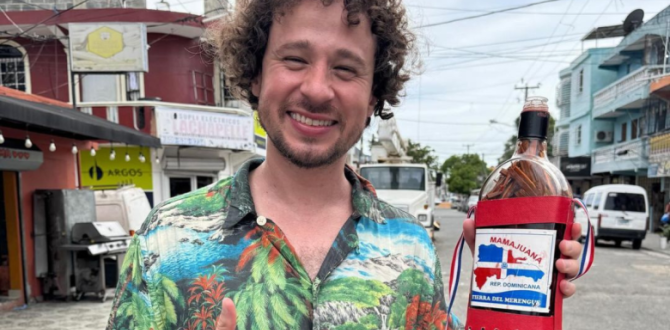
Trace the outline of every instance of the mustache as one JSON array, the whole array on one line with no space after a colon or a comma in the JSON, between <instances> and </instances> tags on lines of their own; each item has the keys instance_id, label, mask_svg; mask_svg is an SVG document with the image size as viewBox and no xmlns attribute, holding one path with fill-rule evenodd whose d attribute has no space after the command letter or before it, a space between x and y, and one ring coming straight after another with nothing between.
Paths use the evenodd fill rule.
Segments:
<instances>
[{"instance_id":1,"label":"mustache","mask_svg":"<svg viewBox=\"0 0 670 330\"><path fill-rule=\"evenodd\" d=\"M284 111L290 111L290 109L301 109L314 114L333 114L339 118L339 112L337 108L333 106L329 103L318 105L314 104L308 100L303 98L297 101L289 101L282 105L281 109Z\"/></svg>"}]
</instances>

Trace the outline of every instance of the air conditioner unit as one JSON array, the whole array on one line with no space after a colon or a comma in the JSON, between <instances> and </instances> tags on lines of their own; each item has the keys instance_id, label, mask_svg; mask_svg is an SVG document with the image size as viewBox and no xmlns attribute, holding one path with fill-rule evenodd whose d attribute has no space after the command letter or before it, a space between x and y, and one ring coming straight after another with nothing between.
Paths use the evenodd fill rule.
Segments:
<instances>
[{"instance_id":1,"label":"air conditioner unit","mask_svg":"<svg viewBox=\"0 0 670 330\"><path fill-rule=\"evenodd\" d=\"M612 142L613 140L613 135L614 135L612 131L597 131L596 134L595 138L595 142L603 143L608 142Z\"/></svg>"}]
</instances>

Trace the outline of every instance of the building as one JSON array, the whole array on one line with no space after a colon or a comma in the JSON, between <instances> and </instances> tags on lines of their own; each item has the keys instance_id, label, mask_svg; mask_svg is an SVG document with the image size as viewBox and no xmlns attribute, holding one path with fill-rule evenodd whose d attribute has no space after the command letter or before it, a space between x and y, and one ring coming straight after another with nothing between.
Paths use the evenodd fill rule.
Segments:
<instances>
[{"instance_id":1,"label":"building","mask_svg":"<svg viewBox=\"0 0 670 330\"><path fill-rule=\"evenodd\" d=\"M670 35L667 27L670 22L670 6L646 22L642 22L594 29L584 40L606 37L624 37L615 48L590 50L581 55L570 67L570 74L565 70L561 72L561 91L569 76L569 83L572 95L569 106L561 109L569 118L569 130L567 122L561 119L561 134L567 133L569 161L576 157L591 156L591 177L601 179L590 183L620 183L640 185L646 189L650 200L650 227L655 229L663 212L663 206L669 199L670 180L664 179L670 175L670 152L667 142L670 137L670 117L667 110L670 97L670 70L666 45ZM577 67L575 62L581 61L591 57L590 69ZM583 92L582 96L577 95L576 89ZM562 143L558 148L564 150Z\"/></svg>"},{"instance_id":2,"label":"building","mask_svg":"<svg viewBox=\"0 0 670 330\"><path fill-rule=\"evenodd\" d=\"M151 135L76 111L69 104L39 96L28 94L5 87L0 87L0 270L0 311L19 306L42 296L40 278L46 274L37 274L35 267L36 251L33 209L33 192L40 189L75 189L81 187L77 160L79 153L86 153L101 140L154 148L160 147L160 141Z\"/></svg>"},{"instance_id":3,"label":"building","mask_svg":"<svg viewBox=\"0 0 670 330\"><path fill-rule=\"evenodd\" d=\"M81 166L84 185L97 190L122 183L134 183L144 188L154 205L176 195L196 189L231 175L248 159L264 155L264 145L255 143L254 122L251 109L232 97L226 85L225 76L216 59L206 52L201 39L211 19L184 13L144 9L144 1L126 1L126 8L90 9L100 7L88 1L83 9L63 10L57 13L39 9L21 2L21 11L7 12L9 19L0 15L0 29L12 36L1 43L0 61L14 63L12 71L5 69L3 74L26 75L25 81L18 81L9 87L71 103L73 98L79 111L152 134L161 139L164 148L140 150L101 142L99 153L109 155L113 149L122 158L126 153L142 155L154 161L152 165L142 165L132 156L129 168L143 167L151 172L151 180L121 175L103 180L92 177L86 178L86 171L93 166L91 158L83 157ZM89 74L70 71L69 35L83 23L99 26L103 34L124 24L140 25L146 35L146 70ZM20 8L14 3L5 5L7 9ZM20 30L32 29L30 34L21 34ZM46 25L34 25L44 20ZM72 1L58 1L59 5Z\"/></svg>"},{"instance_id":4,"label":"building","mask_svg":"<svg viewBox=\"0 0 670 330\"><path fill-rule=\"evenodd\" d=\"M558 89L557 104L560 110L560 118L556 123L556 134L558 144L555 148L555 155L560 157L559 166L571 185L574 194L580 196L591 187L602 183L603 177L591 175L591 151L609 140L600 138L598 132L608 129L603 127L606 123L595 121L591 115L593 104L593 93L616 79L615 75L609 71L598 68L600 61L611 50L607 48L588 49L573 61L570 66L559 73L560 79L560 84Z\"/></svg>"},{"instance_id":5,"label":"building","mask_svg":"<svg viewBox=\"0 0 670 330\"><path fill-rule=\"evenodd\" d=\"M7 0L1 4L7 15L0 15L0 85L27 93L24 101L54 106L71 123L68 130L48 129L25 120L55 120L41 112L34 112L31 118L18 117L12 120L23 124L9 125L4 106L0 110L0 128L6 141L0 148L5 154L28 155L32 159L41 159L41 164L20 159L23 168L9 168L2 175L4 209L0 210L6 225L0 227L11 234L0 233L11 250L4 251L0 241L0 254L7 253L9 294L20 296L11 303L20 303L43 298L39 274L35 274L31 199L35 189L71 189L78 188L107 189L127 184L134 184L144 189L153 204L212 183L221 178L231 176L247 159L264 156L265 140L264 132L255 122L251 109L232 97L226 85L225 75L215 59L203 50L201 38L211 20L200 16L161 10L147 10L144 0L120 1L92 0L71 8L82 1L57 0L49 9L39 0ZM109 61L99 58L113 58L128 46L123 33L137 33L145 43L134 48L143 56L138 64L146 67L135 70L108 70ZM69 47L72 41L76 52L91 52L92 63L98 71L89 73L70 69L78 66ZM76 38L84 31L81 24L89 24L87 38L101 43L116 40L112 45L77 47ZM32 149L23 147L27 134L34 145ZM17 258L17 241L25 252ZM53 139L56 149L46 153ZM79 151L73 156L71 149L74 143ZM95 123L85 127L81 126L89 121Z\"/></svg>"}]
</instances>

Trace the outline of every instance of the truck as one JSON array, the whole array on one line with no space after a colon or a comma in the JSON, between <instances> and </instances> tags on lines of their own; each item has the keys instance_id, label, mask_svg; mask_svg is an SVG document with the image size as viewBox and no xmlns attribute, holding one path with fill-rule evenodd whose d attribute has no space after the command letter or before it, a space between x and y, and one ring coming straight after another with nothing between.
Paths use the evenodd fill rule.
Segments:
<instances>
[{"instance_id":1,"label":"truck","mask_svg":"<svg viewBox=\"0 0 670 330\"><path fill-rule=\"evenodd\" d=\"M407 143L400 134L395 119L391 119L380 122L378 130L378 143L372 145L372 164L360 164L360 175L372 183L375 188L380 199L414 216L427 231L430 237L434 239L434 230L440 227L436 225L434 213L436 194L436 189L441 186L442 178L441 173L437 173L425 164L413 163L412 158L407 156Z\"/></svg>"}]
</instances>

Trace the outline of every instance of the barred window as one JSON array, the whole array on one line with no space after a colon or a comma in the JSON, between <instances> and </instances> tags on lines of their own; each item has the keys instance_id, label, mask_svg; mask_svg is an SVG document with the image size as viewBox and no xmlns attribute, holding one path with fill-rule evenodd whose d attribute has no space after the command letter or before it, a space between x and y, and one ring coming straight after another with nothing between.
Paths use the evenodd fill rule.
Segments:
<instances>
[{"instance_id":1,"label":"barred window","mask_svg":"<svg viewBox=\"0 0 670 330\"><path fill-rule=\"evenodd\" d=\"M6 87L26 92L26 84L24 56L17 48L6 45L0 45L0 86Z\"/></svg>"}]
</instances>

